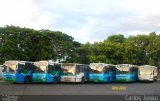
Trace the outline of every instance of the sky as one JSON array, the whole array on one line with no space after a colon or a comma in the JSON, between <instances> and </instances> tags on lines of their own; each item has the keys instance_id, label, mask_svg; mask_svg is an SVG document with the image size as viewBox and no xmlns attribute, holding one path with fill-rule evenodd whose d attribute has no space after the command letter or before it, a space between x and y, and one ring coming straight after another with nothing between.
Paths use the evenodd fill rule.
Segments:
<instances>
[{"instance_id":1,"label":"sky","mask_svg":"<svg viewBox=\"0 0 160 101\"><path fill-rule=\"evenodd\" d=\"M159 34L160 30L160 0L0 0L0 27L4 27L6 25L13 25L17 26L30 28L38 30L43 29L49 29L55 31L61 31L73 37L77 41L83 43L90 42L92 43L98 41L102 41L109 36L116 34L122 34L126 37L131 35L144 34L148 34L152 32Z\"/></svg>"}]
</instances>

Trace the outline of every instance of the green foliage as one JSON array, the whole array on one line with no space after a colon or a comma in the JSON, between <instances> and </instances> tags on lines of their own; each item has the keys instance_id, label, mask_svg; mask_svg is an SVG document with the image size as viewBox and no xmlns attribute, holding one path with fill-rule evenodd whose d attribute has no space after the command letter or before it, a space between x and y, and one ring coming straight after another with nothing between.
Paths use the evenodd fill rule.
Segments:
<instances>
[{"instance_id":1,"label":"green foliage","mask_svg":"<svg viewBox=\"0 0 160 101\"><path fill-rule=\"evenodd\" d=\"M119 34L110 36L105 40L102 42L92 44L88 44L88 43L82 45L79 49L81 49L80 53L83 54L85 54L85 59L87 59L87 63L96 62L102 62L110 64L121 64L125 63L130 64L143 65L145 64L154 65L158 67L160 67L160 35L157 35L157 34L153 32L148 35L143 35L143 34L135 36L129 36L128 38L124 38L124 36Z\"/></svg>"},{"instance_id":2,"label":"green foliage","mask_svg":"<svg viewBox=\"0 0 160 101\"><path fill-rule=\"evenodd\" d=\"M92 44L90 43L82 44L78 42L74 41L73 37L69 36L66 34L58 31L42 30L35 30L26 28L22 28L14 26L7 26L3 27L0 27L0 62L2 63L7 60L25 60L29 61L46 60L58 60L62 62L71 62L88 64L92 62L102 62L110 64L118 64L127 63L141 65L147 64L152 65L156 65L154 66L160 67L160 35L158 35L154 32L150 33L149 35L145 35L141 34L136 36L130 36L127 38L120 34L110 36L105 40L102 42L96 42Z\"/></svg>"},{"instance_id":3,"label":"green foliage","mask_svg":"<svg viewBox=\"0 0 160 101\"><path fill-rule=\"evenodd\" d=\"M0 47L0 62L2 63L7 60L25 60L29 61L46 60L65 60L65 57L72 57L75 51L79 46L80 48L80 43L73 41L73 38L61 32L57 32L48 30L39 30L39 31L31 29L26 28L22 28L14 26L5 26L4 28L0 28L0 36L1 40Z\"/></svg>"}]
</instances>

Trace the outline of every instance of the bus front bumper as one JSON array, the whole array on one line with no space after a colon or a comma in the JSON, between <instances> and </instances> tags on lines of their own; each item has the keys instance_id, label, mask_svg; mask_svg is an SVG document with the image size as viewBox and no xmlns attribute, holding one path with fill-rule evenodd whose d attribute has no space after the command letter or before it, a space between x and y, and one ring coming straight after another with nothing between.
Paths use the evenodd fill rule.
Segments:
<instances>
[{"instance_id":1,"label":"bus front bumper","mask_svg":"<svg viewBox=\"0 0 160 101\"><path fill-rule=\"evenodd\" d=\"M149 76L145 75L146 76L139 76L139 81L154 81L154 80L153 76Z\"/></svg>"},{"instance_id":2,"label":"bus front bumper","mask_svg":"<svg viewBox=\"0 0 160 101\"><path fill-rule=\"evenodd\" d=\"M107 82L105 80L99 79L89 79L89 82Z\"/></svg>"},{"instance_id":3,"label":"bus front bumper","mask_svg":"<svg viewBox=\"0 0 160 101\"><path fill-rule=\"evenodd\" d=\"M61 82L81 82L82 78L80 78L73 76L61 76Z\"/></svg>"},{"instance_id":4,"label":"bus front bumper","mask_svg":"<svg viewBox=\"0 0 160 101\"><path fill-rule=\"evenodd\" d=\"M124 78L122 79L116 79L117 82L133 82L133 80L126 78L127 79Z\"/></svg>"},{"instance_id":5,"label":"bus front bumper","mask_svg":"<svg viewBox=\"0 0 160 101\"><path fill-rule=\"evenodd\" d=\"M94 77L89 77L89 81L92 82L107 82L107 80L102 76L96 77L92 76Z\"/></svg>"}]
</instances>

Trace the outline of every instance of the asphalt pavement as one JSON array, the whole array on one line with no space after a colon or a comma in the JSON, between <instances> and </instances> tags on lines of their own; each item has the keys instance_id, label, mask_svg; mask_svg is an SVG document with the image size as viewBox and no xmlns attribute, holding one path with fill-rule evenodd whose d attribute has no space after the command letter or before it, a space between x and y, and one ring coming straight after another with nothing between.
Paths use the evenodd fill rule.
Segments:
<instances>
[{"instance_id":1,"label":"asphalt pavement","mask_svg":"<svg viewBox=\"0 0 160 101\"><path fill-rule=\"evenodd\" d=\"M127 83L111 83L107 84L95 83L77 84L73 83L69 83L51 84L46 84L42 83L38 84L14 84L10 82L0 82L0 95L7 95L5 94L12 95L127 95L136 95L160 95L160 81L158 81L153 83L145 82Z\"/></svg>"}]
</instances>

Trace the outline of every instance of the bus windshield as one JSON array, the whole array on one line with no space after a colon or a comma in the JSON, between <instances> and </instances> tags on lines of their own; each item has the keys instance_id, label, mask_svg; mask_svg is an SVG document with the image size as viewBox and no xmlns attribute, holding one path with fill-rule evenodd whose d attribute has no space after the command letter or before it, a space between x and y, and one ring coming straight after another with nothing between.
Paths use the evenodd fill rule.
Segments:
<instances>
[{"instance_id":1,"label":"bus windshield","mask_svg":"<svg viewBox=\"0 0 160 101\"><path fill-rule=\"evenodd\" d=\"M35 67L36 71L35 69L36 72L45 73L46 71L47 66L47 62L45 62L39 61L41 62L36 62L34 63Z\"/></svg>"},{"instance_id":2,"label":"bus windshield","mask_svg":"<svg viewBox=\"0 0 160 101\"><path fill-rule=\"evenodd\" d=\"M151 75L153 70L152 71L152 67L150 66L143 66L145 67L141 67L139 68L140 74L141 75Z\"/></svg>"},{"instance_id":3,"label":"bus windshield","mask_svg":"<svg viewBox=\"0 0 160 101\"><path fill-rule=\"evenodd\" d=\"M75 64L62 64L62 75L75 75Z\"/></svg>"},{"instance_id":4,"label":"bus windshield","mask_svg":"<svg viewBox=\"0 0 160 101\"><path fill-rule=\"evenodd\" d=\"M91 72L91 73L95 73L100 74L104 73L103 70L103 64L94 64L96 63L92 64L94 63L90 64Z\"/></svg>"},{"instance_id":5,"label":"bus windshield","mask_svg":"<svg viewBox=\"0 0 160 101\"><path fill-rule=\"evenodd\" d=\"M4 63L4 66L3 69L4 67L3 72L15 73L16 71L17 66L18 62L16 61L7 61Z\"/></svg>"},{"instance_id":6,"label":"bus windshield","mask_svg":"<svg viewBox=\"0 0 160 101\"><path fill-rule=\"evenodd\" d=\"M117 68L117 74L126 74L130 73L129 66L130 65L118 65Z\"/></svg>"}]
</instances>

